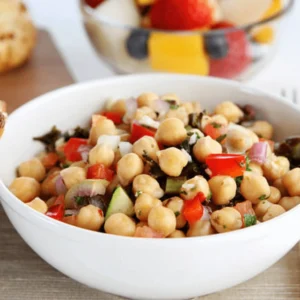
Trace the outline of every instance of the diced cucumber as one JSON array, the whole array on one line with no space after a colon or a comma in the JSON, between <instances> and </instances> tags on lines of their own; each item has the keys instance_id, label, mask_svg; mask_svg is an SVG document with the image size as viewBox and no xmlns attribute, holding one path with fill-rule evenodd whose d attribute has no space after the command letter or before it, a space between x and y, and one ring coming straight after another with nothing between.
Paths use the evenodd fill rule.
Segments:
<instances>
[{"instance_id":1,"label":"diced cucumber","mask_svg":"<svg viewBox=\"0 0 300 300\"><path fill-rule=\"evenodd\" d=\"M113 194L106 213L105 218L106 219L113 214L118 213L123 213L131 217L132 216L134 215L134 208L132 200L129 197L126 192L123 188L119 186L115 190Z\"/></svg>"},{"instance_id":2,"label":"diced cucumber","mask_svg":"<svg viewBox=\"0 0 300 300\"><path fill-rule=\"evenodd\" d=\"M180 191L181 186L182 186L187 179L185 176L181 176L183 177L168 177L166 183L165 193L168 194L178 194Z\"/></svg>"}]
</instances>

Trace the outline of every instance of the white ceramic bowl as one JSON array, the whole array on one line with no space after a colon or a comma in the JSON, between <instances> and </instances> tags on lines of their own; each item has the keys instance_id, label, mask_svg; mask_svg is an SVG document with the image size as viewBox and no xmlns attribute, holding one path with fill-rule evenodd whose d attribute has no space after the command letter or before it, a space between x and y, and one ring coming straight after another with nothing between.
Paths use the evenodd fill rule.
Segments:
<instances>
[{"instance_id":1,"label":"white ceramic bowl","mask_svg":"<svg viewBox=\"0 0 300 300\"><path fill-rule=\"evenodd\" d=\"M176 92L185 100L200 100L203 107L212 108L220 101L229 100L242 104L253 104L259 111L261 117L267 119L274 124L277 138L282 139L286 136L300 133L300 110L277 97L249 88L238 83L215 79L190 76L159 74L161 75L140 75L121 77L70 86L44 95L20 108L9 117L6 131L0 143L1 154L0 161L0 195L4 209L15 228L32 249L52 266L68 276L93 288L135 299L186 299L215 292L238 284L255 276L272 265L290 250L300 239L300 206L295 208L275 219L249 228L229 233L197 238L179 239L142 239L121 237L84 230L54 220L36 212L25 205L5 188L14 178L15 170L19 163L34 156L42 148L39 144L32 141L32 137L44 134L54 123L61 129L66 130L88 121L91 114L101 108L103 101L109 97L125 97L134 96L146 91L153 91L159 93Z\"/></svg>"}]
</instances>

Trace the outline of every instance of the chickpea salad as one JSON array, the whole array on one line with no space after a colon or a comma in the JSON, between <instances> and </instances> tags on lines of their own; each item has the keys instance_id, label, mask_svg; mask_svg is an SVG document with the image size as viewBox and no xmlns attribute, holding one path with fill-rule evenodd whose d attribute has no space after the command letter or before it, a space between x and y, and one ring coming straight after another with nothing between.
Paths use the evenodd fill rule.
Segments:
<instances>
[{"instance_id":1,"label":"chickpea salad","mask_svg":"<svg viewBox=\"0 0 300 300\"><path fill-rule=\"evenodd\" d=\"M229 101L220 103L210 112L203 109L198 102L182 102L176 94L170 94L159 96L153 93L144 93L135 98L111 100L106 103L105 108L92 115L88 128L78 127L67 132L62 132L55 127L42 136L33 139L45 145L45 150L33 158L19 165L16 178L9 187L10 191L22 201L35 210L57 220L85 229L123 236L153 238L179 238L209 235L237 230L267 221L300 204L300 138L292 137L279 144L273 141L273 126L265 120L257 120L256 110L251 105L241 106Z\"/></svg>"}]
</instances>

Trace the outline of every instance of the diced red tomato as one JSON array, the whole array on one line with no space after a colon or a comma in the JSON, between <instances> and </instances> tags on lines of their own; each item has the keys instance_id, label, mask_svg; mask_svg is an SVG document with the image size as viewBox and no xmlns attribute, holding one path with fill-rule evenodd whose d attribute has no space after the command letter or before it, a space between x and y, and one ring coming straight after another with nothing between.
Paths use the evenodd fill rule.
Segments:
<instances>
[{"instance_id":1,"label":"diced red tomato","mask_svg":"<svg viewBox=\"0 0 300 300\"><path fill-rule=\"evenodd\" d=\"M78 150L80 146L85 145L87 145L88 141L86 139L78 138L72 138L65 144L64 148L64 152L67 160L73 162L82 160L82 158L81 154Z\"/></svg>"},{"instance_id":2,"label":"diced red tomato","mask_svg":"<svg viewBox=\"0 0 300 300\"><path fill-rule=\"evenodd\" d=\"M104 179L110 181L112 181L114 174L114 172L110 169L99 163L100 164L96 164L89 167L87 171L87 178L90 179Z\"/></svg>"},{"instance_id":3,"label":"diced red tomato","mask_svg":"<svg viewBox=\"0 0 300 300\"><path fill-rule=\"evenodd\" d=\"M145 127L135 123L133 123L132 128L130 140L131 143L133 143L135 142L144 136L149 136L154 137L155 133L155 132Z\"/></svg>"},{"instance_id":4,"label":"diced red tomato","mask_svg":"<svg viewBox=\"0 0 300 300\"><path fill-rule=\"evenodd\" d=\"M46 215L52 218L57 220L62 221L62 220L64 216L64 205L60 204L58 204L50 207L47 212Z\"/></svg>"},{"instance_id":5,"label":"diced red tomato","mask_svg":"<svg viewBox=\"0 0 300 300\"><path fill-rule=\"evenodd\" d=\"M49 169L55 166L57 163L59 159L57 153L53 152L48 152L50 153L46 153L41 159L42 164L43 164L46 169Z\"/></svg>"},{"instance_id":6,"label":"diced red tomato","mask_svg":"<svg viewBox=\"0 0 300 300\"><path fill-rule=\"evenodd\" d=\"M228 127L227 125L215 123L213 122L214 123L209 123L205 126L204 131L205 134L211 137L211 138L216 140L222 136L223 136L227 133L228 129Z\"/></svg>"},{"instance_id":7,"label":"diced red tomato","mask_svg":"<svg viewBox=\"0 0 300 300\"><path fill-rule=\"evenodd\" d=\"M122 115L120 113L116 112L105 111L107 112L103 112L100 114L104 116L108 119L114 122L114 124L118 125L122 123Z\"/></svg>"},{"instance_id":8,"label":"diced red tomato","mask_svg":"<svg viewBox=\"0 0 300 300\"><path fill-rule=\"evenodd\" d=\"M64 195L62 194L58 196L55 200L52 206L59 205L63 205L64 207Z\"/></svg>"},{"instance_id":9,"label":"diced red tomato","mask_svg":"<svg viewBox=\"0 0 300 300\"><path fill-rule=\"evenodd\" d=\"M255 216L255 213L252 207L252 205L251 201L247 200L236 204L234 207L237 211L239 211L242 217L243 225L244 228L245 226L244 221L244 217L247 213L247 215L251 215Z\"/></svg>"},{"instance_id":10,"label":"diced red tomato","mask_svg":"<svg viewBox=\"0 0 300 300\"><path fill-rule=\"evenodd\" d=\"M274 141L265 139L264 138L260 138L259 141L262 142L267 142L269 145L272 152L274 151L275 143Z\"/></svg>"},{"instance_id":11,"label":"diced red tomato","mask_svg":"<svg viewBox=\"0 0 300 300\"><path fill-rule=\"evenodd\" d=\"M203 207L202 202L206 199L203 193L202 194L201 192L197 194L194 199L190 200L186 200L184 203L183 211L183 215L185 218L190 224L200 220L203 215L204 211Z\"/></svg>"},{"instance_id":12,"label":"diced red tomato","mask_svg":"<svg viewBox=\"0 0 300 300\"><path fill-rule=\"evenodd\" d=\"M141 227L137 227L135 233L134 237L151 238L162 238L164 237L163 234L157 232L151 228L147 226L143 226Z\"/></svg>"},{"instance_id":13,"label":"diced red tomato","mask_svg":"<svg viewBox=\"0 0 300 300\"><path fill-rule=\"evenodd\" d=\"M212 178L214 176L221 175L230 176L234 178L237 177L242 176L244 172L246 169L246 160L245 156L237 154L210 154L206 159L206 163L212 174Z\"/></svg>"}]
</instances>

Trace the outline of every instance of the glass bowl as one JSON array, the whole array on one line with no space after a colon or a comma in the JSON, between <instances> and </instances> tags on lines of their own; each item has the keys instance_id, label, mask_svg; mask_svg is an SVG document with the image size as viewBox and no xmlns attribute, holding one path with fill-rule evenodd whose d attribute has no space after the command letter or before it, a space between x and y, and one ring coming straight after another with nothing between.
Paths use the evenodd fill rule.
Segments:
<instances>
[{"instance_id":1,"label":"glass bowl","mask_svg":"<svg viewBox=\"0 0 300 300\"><path fill-rule=\"evenodd\" d=\"M113 21L107 18L97 16L96 11L87 5L81 0L80 5L83 23L90 40L100 57L112 67L115 72L122 74L159 72L191 74L243 80L248 79L261 70L273 57L280 38L281 24L294 4L294 0L273 0L273 6L261 21L244 26L204 31L166 31L128 26Z\"/></svg>"}]
</instances>

